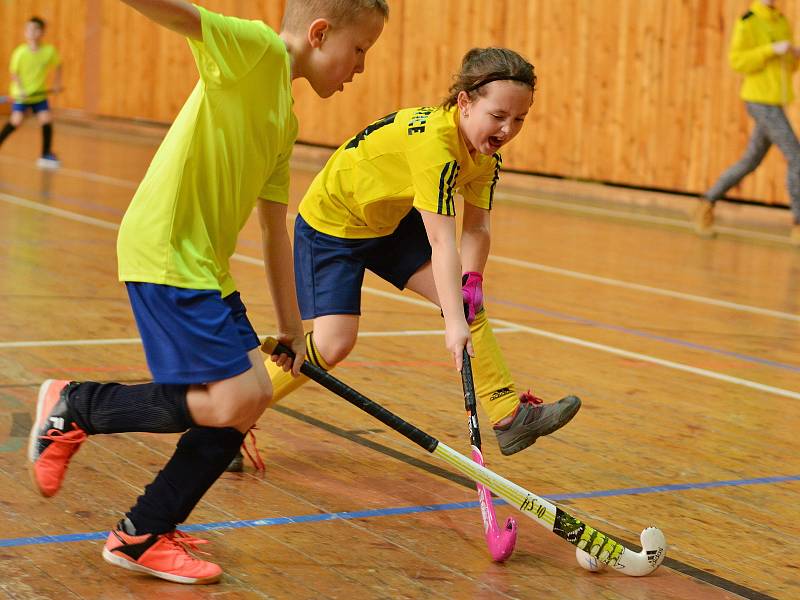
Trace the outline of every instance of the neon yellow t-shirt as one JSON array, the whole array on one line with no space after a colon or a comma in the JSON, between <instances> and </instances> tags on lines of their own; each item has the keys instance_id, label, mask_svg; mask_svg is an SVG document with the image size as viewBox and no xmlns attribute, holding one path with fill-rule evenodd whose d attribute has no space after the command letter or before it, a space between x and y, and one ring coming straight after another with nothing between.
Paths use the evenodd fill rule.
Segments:
<instances>
[{"instance_id":1,"label":"neon yellow t-shirt","mask_svg":"<svg viewBox=\"0 0 800 600\"><path fill-rule=\"evenodd\" d=\"M200 8L202 23L202 41L188 40L201 77L160 146L123 219L117 243L119 280L164 284L183 288L220 290L224 297L237 289L228 268L239 233L249 217L258 198L288 204L289 160L298 129L292 106L290 57L281 38L264 23L222 16Z\"/></svg>"},{"instance_id":2,"label":"neon yellow t-shirt","mask_svg":"<svg viewBox=\"0 0 800 600\"><path fill-rule=\"evenodd\" d=\"M60 56L55 47L49 44L43 44L35 51L31 50L27 43L22 43L12 53L9 68L11 73L15 74L21 80L22 88L12 79L9 92L12 98L18 101L22 94L26 94L22 102L28 104L40 102L46 98L47 80L50 69L58 66L61 61Z\"/></svg>"},{"instance_id":3,"label":"neon yellow t-shirt","mask_svg":"<svg viewBox=\"0 0 800 600\"><path fill-rule=\"evenodd\" d=\"M490 210L501 163L500 154L471 156L458 129L456 108L417 107L400 110L377 121L338 148L312 183L300 204L299 213L307 223L320 232L337 237L354 239L379 237L391 234L412 206L420 210L455 216L454 193L459 191L469 204Z\"/></svg>"}]
</instances>

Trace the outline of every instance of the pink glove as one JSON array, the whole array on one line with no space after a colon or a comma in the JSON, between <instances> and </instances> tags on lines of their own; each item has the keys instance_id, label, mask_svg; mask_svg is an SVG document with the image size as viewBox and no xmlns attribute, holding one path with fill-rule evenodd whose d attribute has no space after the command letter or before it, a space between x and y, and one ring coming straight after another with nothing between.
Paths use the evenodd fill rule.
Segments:
<instances>
[{"instance_id":1,"label":"pink glove","mask_svg":"<svg viewBox=\"0 0 800 600\"><path fill-rule=\"evenodd\" d=\"M483 299L482 284L483 278L481 274L476 272L467 272L462 275L462 296L464 304L465 316L468 324L472 324L475 319L476 315L483 307Z\"/></svg>"}]
</instances>

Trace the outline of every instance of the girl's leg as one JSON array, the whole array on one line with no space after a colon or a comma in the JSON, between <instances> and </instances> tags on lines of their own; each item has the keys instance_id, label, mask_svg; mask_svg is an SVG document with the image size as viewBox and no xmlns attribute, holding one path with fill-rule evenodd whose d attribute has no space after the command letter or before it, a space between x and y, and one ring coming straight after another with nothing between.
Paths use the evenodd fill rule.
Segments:
<instances>
[{"instance_id":1,"label":"girl's leg","mask_svg":"<svg viewBox=\"0 0 800 600\"><path fill-rule=\"evenodd\" d=\"M787 161L787 188L790 198L794 225L800 224L800 145L791 125L786 116L782 106L770 106L764 113L763 119L764 125L771 142L777 146Z\"/></svg>"},{"instance_id":2,"label":"girl's leg","mask_svg":"<svg viewBox=\"0 0 800 600\"><path fill-rule=\"evenodd\" d=\"M485 309L477 315L470 328L475 356L472 361L477 396L492 423L496 424L513 413L519 405L519 401L514 382L487 318ZM406 287L438 305L438 299L430 261L424 265L408 280Z\"/></svg>"},{"instance_id":3,"label":"girl's leg","mask_svg":"<svg viewBox=\"0 0 800 600\"><path fill-rule=\"evenodd\" d=\"M739 183L744 177L756 169L765 156L772 142L767 124L767 106L748 102L747 107L748 112L755 121L755 127L751 135L744 153L740 159L723 173L716 182L703 196L708 200L713 202L723 197L728 190Z\"/></svg>"},{"instance_id":4,"label":"girl's leg","mask_svg":"<svg viewBox=\"0 0 800 600\"><path fill-rule=\"evenodd\" d=\"M334 367L350 353L356 342L359 324L359 315L326 315L313 319L313 330L306 334L306 342L307 360L324 369L329 370ZM265 362L274 390L270 406L278 402L284 397L306 383L308 379L305 375L293 376L276 365L268 358Z\"/></svg>"},{"instance_id":5,"label":"girl's leg","mask_svg":"<svg viewBox=\"0 0 800 600\"><path fill-rule=\"evenodd\" d=\"M515 453L533 444L540 437L556 431L570 421L580 408L580 399L574 396L568 396L555 403L543 404L541 400L528 393L518 396L511 375L488 320L485 308L477 314L470 328L475 356L472 360L476 394L494 427L495 433L502 453L507 455ZM430 262L426 263L408 281L405 286L439 305Z\"/></svg>"}]
</instances>

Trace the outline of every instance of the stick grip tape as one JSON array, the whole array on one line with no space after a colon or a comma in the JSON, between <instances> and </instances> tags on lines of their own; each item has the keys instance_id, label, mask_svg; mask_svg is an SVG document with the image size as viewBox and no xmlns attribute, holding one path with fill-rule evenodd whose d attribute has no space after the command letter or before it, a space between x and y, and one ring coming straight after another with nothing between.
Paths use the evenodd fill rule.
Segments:
<instances>
[{"instance_id":1,"label":"stick grip tape","mask_svg":"<svg viewBox=\"0 0 800 600\"><path fill-rule=\"evenodd\" d=\"M438 440L404 420L336 378L326 371L305 360L299 371L319 384L377 419L431 453L435 450L438 444ZM294 357L292 350L281 344L274 338L268 337L262 345L262 351L271 355L285 354Z\"/></svg>"}]
</instances>

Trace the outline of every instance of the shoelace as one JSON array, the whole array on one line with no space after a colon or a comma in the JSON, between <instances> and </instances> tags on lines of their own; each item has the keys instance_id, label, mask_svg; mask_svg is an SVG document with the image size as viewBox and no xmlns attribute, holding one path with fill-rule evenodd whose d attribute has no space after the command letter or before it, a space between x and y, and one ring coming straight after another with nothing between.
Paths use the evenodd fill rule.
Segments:
<instances>
[{"instance_id":1,"label":"shoelace","mask_svg":"<svg viewBox=\"0 0 800 600\"><path fill-rule=\"evenodd\" d=\"M211 543L207 540L194 537L177 530L176 530L171 533L165 535L166 540L173 545L181 547L182 550L187 552L190 551L208 555L208 553L197 549L199 545Z\"/></svg>"},{"instance_id":2,"label":"shoelace","mask_svg":"<svg viewBox=\"0 0 800 600\"><path fill-rule=\"evenodd\" d=\"M538 405L543 403L542 399L537 397L532 393L530 389L520 395L520 403L523 404L532 403L530 404Z\"/></svg>"},{"instance_id":3,"label":"shoelace","mask_svg":"<svg viewBox=\"0 0 800 600\"><path fill-rule=\"evenodd\" d=\"M57 442L71 444L79 444L83 442L88 438L87 434L74 423L71 424L76 428L71 431L66 432L56 429L49 429L45 435L38 436L41 439L47 439L53 442Z\"/></svg>"},{"instance_id":4,"label":"shoelace","mask_svg":"<svg viewBox=\"0 0 800 600\"><path fill-rule=\"evenodd\" d=\"M252 426L245 438L241 447L253 465L257 472L262 473L265 471L265 464L259 453L256 443L256 438L254 431L258 427ZM248 448L248 435L250 439L250 444L252 447L253 455Z\"/></svg>"}]
</instances>

